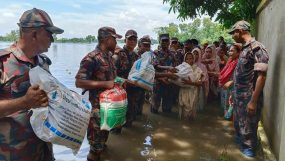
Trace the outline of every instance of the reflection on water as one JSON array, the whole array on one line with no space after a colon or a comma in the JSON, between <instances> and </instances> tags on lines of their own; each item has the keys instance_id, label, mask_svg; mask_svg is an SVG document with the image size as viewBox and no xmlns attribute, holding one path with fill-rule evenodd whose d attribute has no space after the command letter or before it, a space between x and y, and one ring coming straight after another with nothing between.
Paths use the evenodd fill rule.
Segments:
<instances>
[{"instance_id":1,"label":"reflection on water","mask_svg":"<svg viewBox=\"0 0 285 161\"><path fill-rule=\"evenodd\" d=\"M152 146L151 140L152 142L152 137L150 136L146 136L145 141L143 144L145 145Z\"/></svg>"},{"instance_id":2,"label":"reflection on water","mask_svg":"<svg viewBox=\"0 0 285 161\"><path fill-rule=\"evenodd\" d=\"M145 131L145 138L143 144L143 146L140 152L141 156L144 158L146 158L146 161L155 161L155 159L156 155L154 146L152 141L153 139L153 133L154 129L150 119L149 118L147 114L146 116L146 120L144 125L143 126L143 127Z\"/></svg>"}]
</instances>

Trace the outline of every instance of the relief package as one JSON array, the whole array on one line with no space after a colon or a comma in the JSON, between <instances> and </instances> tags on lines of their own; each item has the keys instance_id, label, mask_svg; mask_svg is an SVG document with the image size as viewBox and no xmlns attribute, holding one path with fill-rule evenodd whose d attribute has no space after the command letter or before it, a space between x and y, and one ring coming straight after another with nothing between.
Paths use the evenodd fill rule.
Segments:
<instances>
[{"instance_id":1,"label":"relief package","mask_svg":"<svg viewBox=\"0 0 285 161\"><path fill-rule=\"evenodd\" d=\"M128 106L127 94L125 90L121 85L125 82L124 81L121 77L116 77L115 81L114 79L115 84L113 88L105 90L105 91L100 94L100 113L101 119L100 126L101 130L107 130L109 131L114 128L122 126L125 122L126 120L127 104Z\"/></svg>"},{"instance_id":2,"label":"relief package","mask_svg":"<svg viewBox=\"0 0 285 161\"><path fill-rule=\"evenodd\" d=\"M42 140L46 142L50 142L56 144L62 145L72 149L74 154L77 154L78 150L79 150L85 136L89 122L92 107L89 101L85 100L82 96L68 89L49 73L40 67L36 67L31 69L29 73L31 86L32 85L38 84L42 90L43 90L48 94L49 100L49 106L41 108L33 109L33 114L30 119L31 125L36 135Z\"/></svg>"},{"instance_id":3,"label":"relief package","mask_svg":"<svg viewBox=\"0 0 285 161\"><path fill-rule=\"evenodd\" d=\"M135 85L150 91L152 91L154 85L155 71L154 67L152 63L152 62L154 58L153 53L149 52L146 52L141 55L141 58L134 62L129 74L128 79L134 82Z\"/></svg>"},{"instance_id":4,"label":"relief package","mask_svg":"<svg viewBox=\"0 0 285 161\"><path fill-rule=\"evenodd\" d=\"M175 67L178 71L178 73L174 73L178 76L178 79L175 80L169 79L169 81L181 87L191 87L191 85L188 85L183 83L183 79L190 79L195 82L199 79L201 75L195 75L195 73L194 73L192 68L188 63L184 62L183 63Z\"/></svg>"}]
</instances>

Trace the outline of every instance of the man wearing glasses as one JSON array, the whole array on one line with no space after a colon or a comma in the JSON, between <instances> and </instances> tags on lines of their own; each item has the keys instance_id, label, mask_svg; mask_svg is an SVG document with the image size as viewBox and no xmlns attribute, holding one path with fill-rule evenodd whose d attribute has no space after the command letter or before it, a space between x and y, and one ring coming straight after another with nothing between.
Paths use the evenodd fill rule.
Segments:
<instances>
[{"instance_id":1,"label":"man wearing glasses","mask_svg":"<svg viewBox=\"0 0 285 161\"><path fill-rule=\"evenodd\" d=\"M50 59L41 53L47 52L51 44L54 40L51 34L60 34L64 32L62 29L54 26L48 14L42 10L35 8L24 12L18 24L20 28L20 36L17 42L6 49L0 51L0 160L21 161L27 160L44 161L50 161L54 160L51 144L40 140L34 133L31 127L29 119L31 115L29 109L33 108L44 107L48 105L48 98L46 93L37 86L31 86L29 82L29 70L36 66L40 66L48 71L48 67L51 63Z\"/></svg>"}]
</instances>

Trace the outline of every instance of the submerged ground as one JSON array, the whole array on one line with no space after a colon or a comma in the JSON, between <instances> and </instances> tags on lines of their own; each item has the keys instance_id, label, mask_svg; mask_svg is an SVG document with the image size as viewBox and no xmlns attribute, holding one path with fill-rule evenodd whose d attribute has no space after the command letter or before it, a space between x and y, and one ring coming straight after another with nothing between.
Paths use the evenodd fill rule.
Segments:
<instances>
[{"instance_id":1,"label":"submerged ground","mask_svg":"<svg viewBox=\"0 0 285 161\"><path fill-rule=\"evenodd\" d=\"M239 148L234 142L234 131L232 122L224 120L219 114L218 104L212 103L208 105L205 111L198 114L198 118L193 122L179 120L177 116L177 107L173 108L173 113L169 114L159 113L161 114L151 114L149 111L149 104L146 103L144 107L144 113L142 116L138 117L131 128L124 128L121 135L110 134L108 142L107 141L108 148L103 154L101 160L104 161L248 161L246 160L258 161L263 160L258 157L254 159L247 159L240 153ZM86 161L86 157L89 151L88 142L85 140L77 156L73 156L72 151L60 146L55 146L55 153L56 161Z\"/></svg>"}]
</instances>

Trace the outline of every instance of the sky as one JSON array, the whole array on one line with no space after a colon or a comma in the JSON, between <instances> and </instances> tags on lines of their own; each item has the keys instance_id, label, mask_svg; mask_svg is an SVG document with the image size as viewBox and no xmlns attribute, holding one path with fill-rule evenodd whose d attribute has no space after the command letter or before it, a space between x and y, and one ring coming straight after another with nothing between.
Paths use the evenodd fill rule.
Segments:
<instances>
[{"instance_id":1,"label":"sky","mask_svg":"<svg viewBox=\"0 0 285 161\"><path fill-rule=\"evenodd\" d=\"M18 29L17 22L18 24L19 19L24 11L34 8L38 8L46 11L50 16L55 26L57 26L65 30L63 34L56 36L60 38L85 37L88 35L93 35L97 36L98 29L103 26L109 26L114 27L119 34L124 35L128 29L134 29L138 32L138 36L149 35L156 39L157 37L153 29L157 27L165 26L172 22L177 23L181 23L183 22L177 19L177 14L172 13L168 14L169 4L163 4L163 0L0 0L0 35L4 35L12 30ZM190 22L188 19L185 23Z\"/></svg>"}]
</instances>

